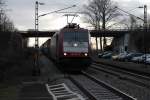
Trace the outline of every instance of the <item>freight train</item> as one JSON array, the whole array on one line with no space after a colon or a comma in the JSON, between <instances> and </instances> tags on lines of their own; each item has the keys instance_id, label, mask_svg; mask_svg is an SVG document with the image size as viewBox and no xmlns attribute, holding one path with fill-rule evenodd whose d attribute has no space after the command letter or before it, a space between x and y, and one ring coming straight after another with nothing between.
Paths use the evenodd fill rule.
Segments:
<instances>
[{"instance_id":1,"label":"freight train","mask_svg":"<svg viewBox=\"0 0 150 100\"><path fill-rule=\"evenodd\" d=\"M52 38L47 41L41 46L43 53L51 58L62 67L61 69L68 71L80 71L87 68L91 63L91 56L90 58L91 51L90 40L90 36L88 30L83 28L80 28L78 24L72 23L73 24L69 24L63 28L58 32L55 33Z\"/></svg>"}]
</instances>

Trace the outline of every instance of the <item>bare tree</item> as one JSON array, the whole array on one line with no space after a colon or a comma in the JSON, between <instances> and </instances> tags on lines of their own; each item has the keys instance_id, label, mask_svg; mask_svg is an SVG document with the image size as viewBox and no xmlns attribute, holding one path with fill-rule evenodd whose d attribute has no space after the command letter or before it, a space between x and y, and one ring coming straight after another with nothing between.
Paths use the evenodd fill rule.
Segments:
<instances>
[{"instance_id":1,"label":"bare tree","mask_svg":"<svg viewBox=\"0 0 150 100\"><path fill-rule=\"evenodd\" d=\"M14 29L14 25L12 21L10 21L10 20L7 16L5 10L6 12L5 3L3 0L0 0L0 31L14 31L15 27Z\"/></svg>"},{"instance_id":2,"label":"bare tree","mask_svg":"<svg viewBox=\"0 0 150 100\"><path fill-rule=\"evenodd\" d=\"M121 15L117 10L117 6L110 0L90 0L88 5L85 6L86 21L92 25L93 25L96 30L100 30L100 29L104 30L113 25L116 25L114 24L115 23L111 24L115 18ZM103 44L104 43L103 45L105 48L106 44L106 39L104 36L104 40ZM100 38L100 45L102 49L102 38Z\"/></svg>"},{"instance_id":3,"label":"bare tree","mask_svg":"<svg viewBox=\"0 0 150 100\"><path fill-rule=\"evenodd\" d=\"M130 25L131 23L130 28L131 30L134 29L134 28L137 23L136 19L132 16L130 16Z\"/></svg>"},{"instance_id":4,"label":"bare tree","mask_svg":"<svg viewBox=\"0 0 150 100\"><path fill-rule=\"evenodd\" d=\"M3 29L2 31L14 31L15 29L13 22L5 15L4 16L3 21L2 25L3 24L2 30Z\"/></svg>"},{"instance_id":5,"label":"bare tree","mask_svg":"<svg viewBox=\"0 0 150 100\"><path fill-rule=\"evenodd\" d=\"M131 15L130 14L129 18L127 18L120 23L120 25L124 25L130 30L135 30L143 28L143 26L139 20L135 17Z\"/></svg>"}]
</instances>

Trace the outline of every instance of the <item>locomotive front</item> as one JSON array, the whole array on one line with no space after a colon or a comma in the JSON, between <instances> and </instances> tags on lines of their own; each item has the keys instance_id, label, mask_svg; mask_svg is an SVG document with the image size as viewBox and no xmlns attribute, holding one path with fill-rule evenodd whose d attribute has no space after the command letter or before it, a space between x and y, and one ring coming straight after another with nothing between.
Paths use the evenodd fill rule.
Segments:
<instances>
[{"instance_id":1,"label":"locomotive front","mask_svg":"<svg viewBox=\"0 0 150 100\"><path fill-rule=\"evenodd\" d=\"M83 69L90 65L90 51L89 38L89 34L87 29L79 28L79 26L75 25L71 26L69 26L65 28L61 31L62 37L62 42L61 40L62 48L62 52L63 50L62 55L63 59L61 59L63 63L70 63L72 65L75 65L75 69ZM82 67L79 65L83 65ZM79 68L76 67L80 66L79 67ZM73 66L72 67L73 70Z\"/></svg>"}]
</instances>

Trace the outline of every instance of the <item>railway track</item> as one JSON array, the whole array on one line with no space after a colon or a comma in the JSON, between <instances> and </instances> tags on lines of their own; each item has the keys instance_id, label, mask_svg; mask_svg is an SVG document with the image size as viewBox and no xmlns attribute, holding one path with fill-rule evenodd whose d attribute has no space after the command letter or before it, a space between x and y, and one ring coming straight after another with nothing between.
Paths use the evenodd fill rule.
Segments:
<instances>
[{"instance_id":1,"label":"railway track","mask_svg":"<svg viewBox=\"0 0 150 100\"><path fill-rule=\"evenodd\" d=\"M93 60L93 63L92 64L98 65L102 65L109 66L115 68L120 69L133 73L140 75L142 75L146 77L150 77L150 73L149 73L145 71L140 71L135 69L131 69L123 67L119 66L121 65L107 63L105 62L97 62ZM128 65L127 64L127 66L128 66Z\"/></svg>"},{"instance_id":2,"label":"railway track","mask_svg":"<svg viewBox=\"0 0 150 100\"><path fill-rule=\"evenodd\" d=\"M146 76L142 75L140 75L137 73L130 72L122 69L120 69L106 65L102 64L98 64L94 63L91 68L96 70L101 71L105 73L119 77L120 79L128 81L134 83L132 84L136 84L136 85L144 87L150 89L150 78Z\"/></svg>"},{"instance_id":3,"label":"railway track","mask_svg":"<svg viewBox=\"0 0 150 100\"><path fill-rule=\"evenodd\" d=\"M134 98L131 96L130 96L127 94L111 86L104 82L97 79L96 77L92 76L86 72L82 72L82 74L78 75L68 75L68 78L83 92L89 99L90 100L136 100L136 98Z\"/></svg>"}]
</instances>

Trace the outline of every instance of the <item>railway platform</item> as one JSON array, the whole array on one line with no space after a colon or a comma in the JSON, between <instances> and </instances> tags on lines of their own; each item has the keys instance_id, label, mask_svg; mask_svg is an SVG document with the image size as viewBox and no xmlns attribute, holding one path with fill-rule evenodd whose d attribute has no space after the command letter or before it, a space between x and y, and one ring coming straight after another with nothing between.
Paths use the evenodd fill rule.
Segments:
<instances>
[{"instance_id":1,"label":"railway platform","mask_svg":"<svg viewBox=\"0 0 150 100\"><path fill-rule=\"evenodd\" d=\"M53 100L51 95L47 92L47 90L45 86L45 84L36 82L25 82L27 83L23 83L21 87L21 89L19 95L19 100Z\"/></svg>"},{"instance_id":2,"label":"railway platform","mask_svg":"<svg viewBox=\"0 0 150 100\"><path fill-rule=\"evenodd\" d=\"M58 76L59 76L57 69L56 70L52 62L49 61L45 56L41 55L40 54L39 61L40 75L34 75L33 74L33 71L32 74L33 76L31 76L27 77L22 81L21 82L19 89L18 96L19 100L53 100L53 98L51 94L49 94L48 89L47 91L46 84L51 82L48 82L53 80Z\"/></svg>"}]
</instances>

